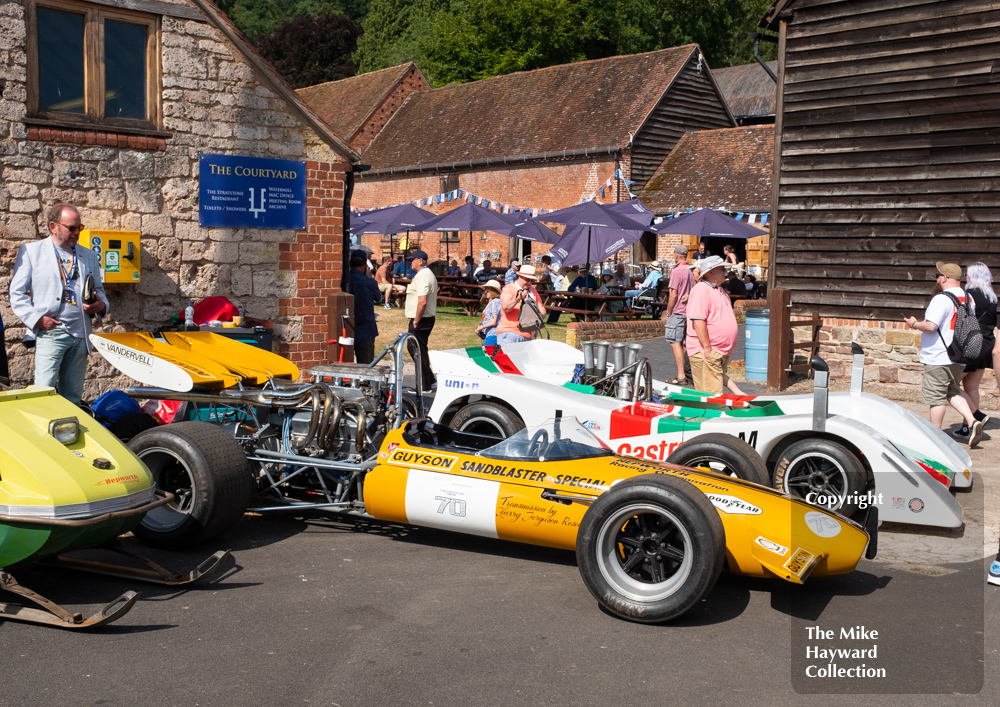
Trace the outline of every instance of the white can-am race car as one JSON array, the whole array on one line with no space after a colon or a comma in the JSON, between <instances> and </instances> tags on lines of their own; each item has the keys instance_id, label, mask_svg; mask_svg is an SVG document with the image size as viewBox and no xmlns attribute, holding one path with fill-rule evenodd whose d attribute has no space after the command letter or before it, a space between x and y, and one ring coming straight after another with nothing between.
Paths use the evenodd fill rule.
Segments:
<instances>
[{"instance_id":1,"label":"white can-am race car","mask_svg":"<svg viewBox=\"0 0 1000 707\"><path fill-rule=\"evenodd\" d=\"M971 486L971 460L966 451L924 419L883 398L856 390L851 392L810 395L756 396L710 395L655 381L644 358L623 369L607 363L608 375L588 386L576 383L585 364L583 352L557 342L540 340L507 346L488 355L481 347L429 352L438 387L429 417L458 429L507 437L521 428L558 416L574 416L619 454L692 466L705 466L774 487L815 504L848 515L874 504L881 520L951 528L962 526L962 508L950 489ZM735 468L726 449L734 436L755 448L762 460L758 469Z\"/></svg>"}]
</instances>

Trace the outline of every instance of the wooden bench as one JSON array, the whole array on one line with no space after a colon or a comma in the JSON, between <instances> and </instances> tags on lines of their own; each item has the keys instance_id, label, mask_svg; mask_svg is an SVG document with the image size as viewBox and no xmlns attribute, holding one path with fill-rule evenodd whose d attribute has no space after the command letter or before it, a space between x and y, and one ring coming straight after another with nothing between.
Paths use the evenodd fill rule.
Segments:
<instances>
[{"instance_id":1,"label":"wooden bench","mask_svg":"<svg viewBox=\"0 0 1000 707\"><path fill-rule=\"evenodd\" d=\"M436 299L438 303L443 302L451 302L461 304L463 309L468 316L476 316L481 312L482 298L474 298L451 295L446 295L438 294Z\"/></svg>"}]
</instances>

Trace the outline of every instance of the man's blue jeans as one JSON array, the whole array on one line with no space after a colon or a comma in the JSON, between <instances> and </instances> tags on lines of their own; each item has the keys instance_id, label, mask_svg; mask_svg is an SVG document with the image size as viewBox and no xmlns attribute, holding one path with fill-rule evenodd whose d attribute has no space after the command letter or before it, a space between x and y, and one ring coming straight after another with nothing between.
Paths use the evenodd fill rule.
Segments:
<instances>
[{"instance_id":1,"label":"man's blue jeans","mask_svg":"<svg viewBox=\"0 0 1000 707\"><path fill-rule=\"evenodd\" d=\"M79 404L82 397L87 368L88 354L86 339L75 337L59 327L50 330L38 332L35 349L35 385L55 387L58 393L75 404Z\"/></svg>"}]
</instances>

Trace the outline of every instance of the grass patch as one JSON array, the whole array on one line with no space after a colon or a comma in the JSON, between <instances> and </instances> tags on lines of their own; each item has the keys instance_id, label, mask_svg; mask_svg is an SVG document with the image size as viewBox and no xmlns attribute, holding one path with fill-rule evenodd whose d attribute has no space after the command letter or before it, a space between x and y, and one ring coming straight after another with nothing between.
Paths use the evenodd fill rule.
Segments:
<instances>
[{"instance_id":1,"label":"grass patch","mask_svg":"<svg viewBox=\"0 0 1000 707\"><path fill-rule=\"evenodd\" d=\"M456 305L438 306L434 327L429 340L429 349L434 350L443 350L479 346L483 343L474 331L481 318L468 316ZM409 322L402 309L387 310L378 305L376 310L379 335L376 340L375 351L379 352L395 338L399 333L407 330ZM565 343L567 315L564 315L559 323L546 326L542 334L543 339L546 331L552 340Z\"/></svg>"}]
</instances>

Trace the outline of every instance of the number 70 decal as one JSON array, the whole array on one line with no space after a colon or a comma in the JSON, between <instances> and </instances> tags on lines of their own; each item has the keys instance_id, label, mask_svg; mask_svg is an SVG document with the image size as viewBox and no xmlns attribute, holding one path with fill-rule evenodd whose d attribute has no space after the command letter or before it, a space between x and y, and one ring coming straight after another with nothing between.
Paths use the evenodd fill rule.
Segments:
<instances>
[{"instance_id":1,"label":"number 70 decal","mask_svg":"<svg viewBox=\"0 0 1000 707\"><path fill-rule=\"evenodd\" d=\"M448 514L457 517L466 517L466 502L465 500L441 496L435 496L434 500L441 502L436 511L439 514L444 515L447 509Z\"/></svg>"}]
</instances>

